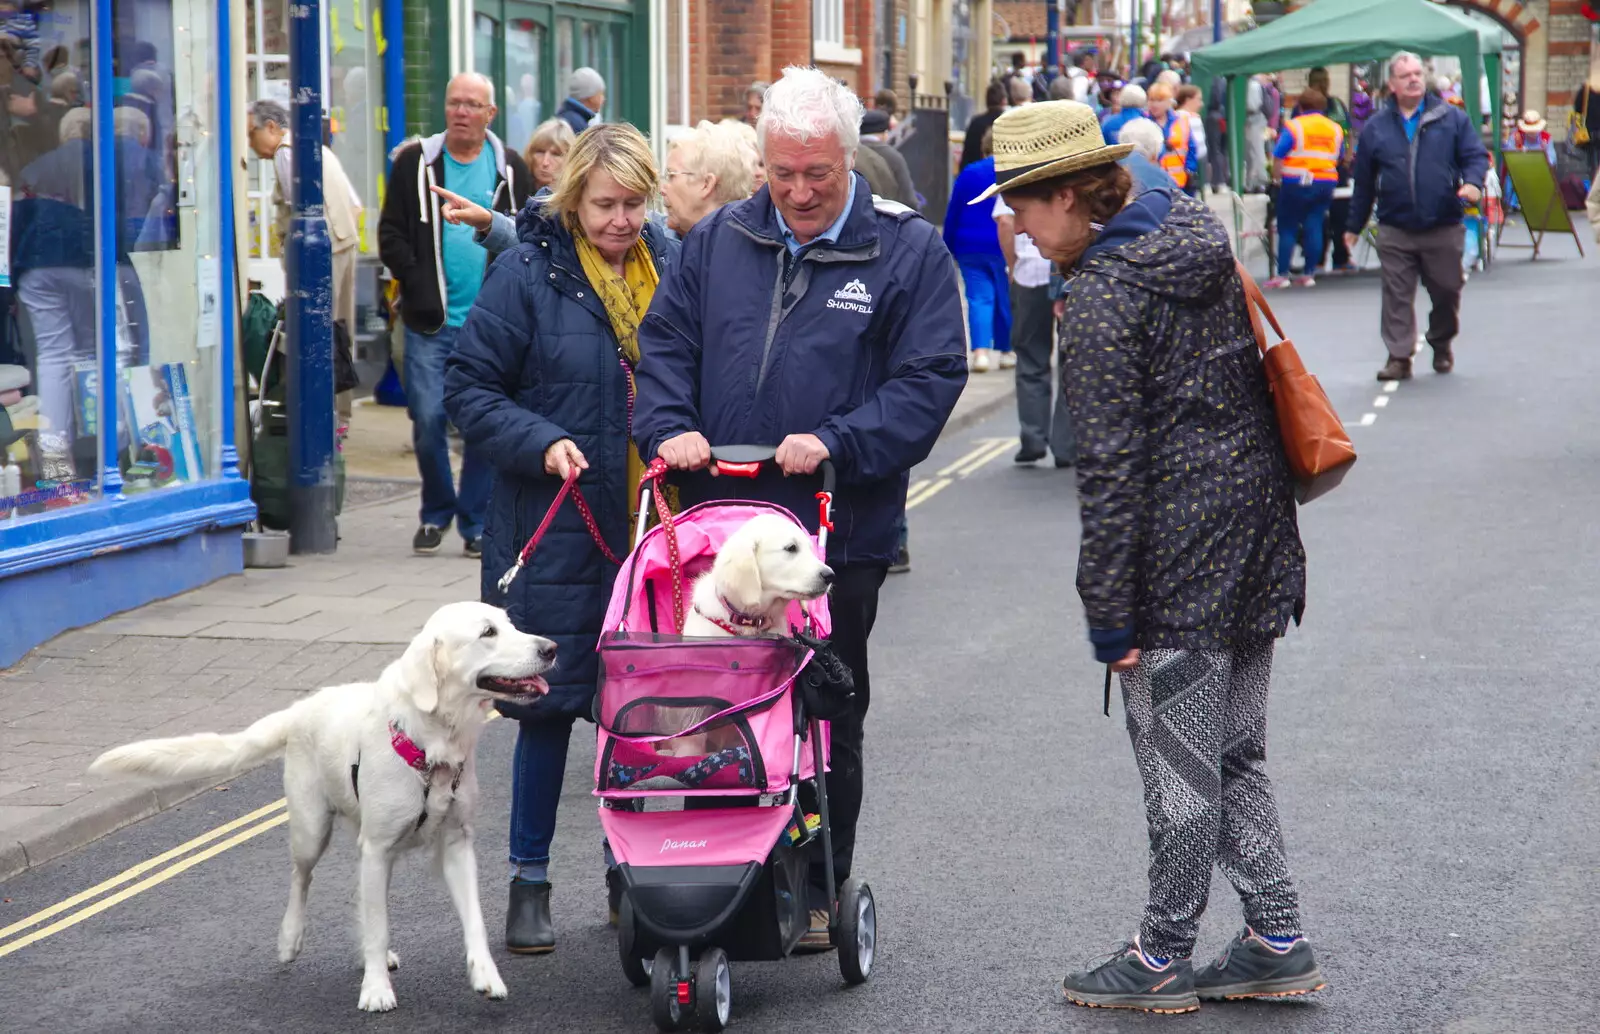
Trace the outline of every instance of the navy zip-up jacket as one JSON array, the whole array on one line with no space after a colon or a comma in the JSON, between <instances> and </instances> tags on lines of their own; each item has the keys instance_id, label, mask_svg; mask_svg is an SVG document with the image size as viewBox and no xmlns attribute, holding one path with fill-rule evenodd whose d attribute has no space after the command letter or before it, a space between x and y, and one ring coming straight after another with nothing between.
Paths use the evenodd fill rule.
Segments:
<instances>
[{"instance_id":1,"label":"navy zip-up jacket","mask_svg":"<svg viewBox=\"0 0 1600 1034\"><path fill-rule=\"evenodd\" d=\"M936 228L903 205L874 198L863 178L836 244L819 239L790 258L768 189L704 218L687 236L675 273L660 285L638 335L641 351L633 429L642 456L653 458L664 441L687 431L700 431L713 446L740 444L777 446L789 434L815 433L828 449L839 478L829 556L833 563L888 564L898 551L897 523L906 499L909 470L928 456L964 387L967 375L965 331L955 265ZM709 477L702 474L681 481L685 504L712 498L755 498L787 506L815 533L818 519L814 479Z\"/></svg>"},{"instance_id":2,"label":"navy zip-up jacket","mask_svg":"<svg viewBox=\"0 0 1600 1034\"><path fill-rule=\"evenodd\" d=\"M1375 204L1379 223L1414 232L1461 223L1462 203L1456 194L1462 184L1471 184L1482 190L1488 169L1488 155L1475 126L1465 113L1431 94L1425 95L1415 139L1408 141L1402 116L1393 99L1366 123L1359 136L1346 232L1359 233L1366 225Z\"/></svg>"}]
</instances>

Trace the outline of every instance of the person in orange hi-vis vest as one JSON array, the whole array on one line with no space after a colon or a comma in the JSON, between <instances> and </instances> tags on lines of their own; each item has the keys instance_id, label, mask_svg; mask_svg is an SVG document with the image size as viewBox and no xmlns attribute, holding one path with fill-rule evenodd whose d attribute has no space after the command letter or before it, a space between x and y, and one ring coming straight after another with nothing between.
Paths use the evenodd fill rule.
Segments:
<instances>
[{"instance_id":1,"label":"person in orange hi-vis vest","mask_svg":"<svg viewBox=\"0 0 1600 1034\"><path fill-rule=\"evenodd\" d=\"M1162 130L1164 145L1159 164L1180 189L1188 189L1197 167L1192 128L1186 113L1174 111L1174 91L1164 83L1157 83L1150 88L1148 95L1148 115Z\"/></svg>"},{"instance_id":2,"label":"person in orange hi-vis vest","mask_svg":"<svg viewBox=\"0 0 1600 1034\"><path fill-rule=\"evenodd\" d=\"M1344 131L1325 114L1327 99L1320 91L1308 88L1300 94L1298 105L1301 114L1286 123L1274 151L1275 171L1280 183L1277 205L1277 274L1262 286L1270 288L1288 287L1291 262L1297 241L1303 233L1304 273L1294 282L1305 287L1313 286L1321 256L1324 225L1338 179L1338 163L1344 147Z\"/></svg>"}]
</instances>

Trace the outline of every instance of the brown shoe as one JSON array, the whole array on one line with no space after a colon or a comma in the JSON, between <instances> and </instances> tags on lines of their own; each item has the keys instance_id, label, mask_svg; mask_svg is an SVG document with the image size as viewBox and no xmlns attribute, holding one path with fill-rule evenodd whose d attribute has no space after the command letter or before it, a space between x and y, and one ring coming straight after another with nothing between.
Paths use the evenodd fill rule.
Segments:
<instances>
[{"instance_id":1,"label":"brown shoe","mask_svg":"<svg viewBox=\"0 0 1600 1034\"><path fill-rule=\"evenodd\" d=\"M1378 372L1377 377L1378 381L1397 381L1410 379L1412 375L1412 363L1410 358L1391 357L1383 368Z\"/></svg>"},{"instance_id":2,"label":"brown shoe","mask_svg":"<svg viewBox=\"0 0 1600 1034\"><path fill-rule=\"evenodd\" d=\"M1432 366L1436 374L1449 374L1453 368L1453 353L1448 349L1434 348Z\"/></svg>"}]
</instances>

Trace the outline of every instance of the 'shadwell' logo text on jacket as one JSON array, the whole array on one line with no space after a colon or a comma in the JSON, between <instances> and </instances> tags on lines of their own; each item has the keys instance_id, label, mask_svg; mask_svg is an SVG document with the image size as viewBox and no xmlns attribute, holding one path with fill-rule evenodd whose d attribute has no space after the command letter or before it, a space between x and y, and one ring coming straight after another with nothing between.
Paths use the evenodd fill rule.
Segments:
<instances>
[{"instance_id":1,"label":"'shadwell' logo text on jacket","mask_svg":"<svg viewBox=\"0 0 1600 1034\"><path fill-rule=\"evenodd\" d=\"M871 315L873 311L872 306L872 296L860 279L853 279L835 292L833 298L827 302L827 307Z\"/></svg>"}]
</instances>

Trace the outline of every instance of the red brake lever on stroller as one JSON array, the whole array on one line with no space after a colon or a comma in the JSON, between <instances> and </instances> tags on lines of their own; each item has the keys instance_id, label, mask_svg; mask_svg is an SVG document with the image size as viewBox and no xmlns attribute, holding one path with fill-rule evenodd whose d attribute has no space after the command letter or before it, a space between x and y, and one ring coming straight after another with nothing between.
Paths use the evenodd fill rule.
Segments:
<instances>
[{"instance_id":1,"label":"red brake lever on stroller","mask_svg":"<svg viewBox=\"0 0 1600 1034\"><path fill-rule=\"evenodd\" d=\"M717 473L721 475L746 478L754 478L758 476L763 466L763 462L732 462L721 460L715 460L714 462Z\"/></svg>"}]
</instances>

